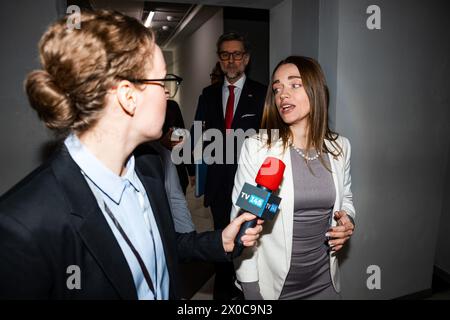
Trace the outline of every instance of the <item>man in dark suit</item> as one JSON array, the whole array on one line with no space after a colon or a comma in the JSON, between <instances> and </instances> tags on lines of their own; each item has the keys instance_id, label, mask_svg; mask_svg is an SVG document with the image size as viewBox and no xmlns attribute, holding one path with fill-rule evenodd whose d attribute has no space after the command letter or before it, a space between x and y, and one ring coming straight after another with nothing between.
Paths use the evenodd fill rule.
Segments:
<instances>
[{"instance_id":1,"label":"man in dark suit","mask_svg":"<svg viewBox=\"0 0 450 320\"><path fill-rule=\"evenodd\" d=\"M217 52L221 68L225 76L223 82L214 84L205 88L200 96L197 108L195 120L202 121L204 130L217 129L221 131L224 143L231 129L241 129L245 131L250 129L259 130L267 87L246 77L245 71L250 59L249 45L243 36L235 33L228 33L221 36L217 43ZM207 169L204 202L205 206L210 207L213 216L215 229L221 229L230 222L231 197L235 174L237 169L237 154L241 146L236 144L233 148L223 148L223 163L209 164ZM234 287L233 282L234 271L232 263L216 265L216 279L213 298L221 300L228 300L233 298ZM232 152L233 164L226 163L227 153L229 158Z\"/></svg>"}]
</instances>

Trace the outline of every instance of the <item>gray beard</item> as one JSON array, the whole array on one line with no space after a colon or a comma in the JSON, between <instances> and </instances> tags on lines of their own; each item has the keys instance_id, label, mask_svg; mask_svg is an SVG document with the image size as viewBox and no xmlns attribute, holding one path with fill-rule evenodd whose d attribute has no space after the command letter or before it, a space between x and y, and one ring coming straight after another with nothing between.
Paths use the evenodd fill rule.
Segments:
<instances>
[{"instance_id":1,"label":"gray beard","mask_svg":"<svg viewBox=\"0 0 450 320\"><path fill-rule=\"evenodd\" d=\"M230 75L228 74L226 74L226 77L229 82L232 82L237 80L241 78L244 73L242 72L237 72L235 75L235 77L230 77Z\"/></svg>"}]
</instances>

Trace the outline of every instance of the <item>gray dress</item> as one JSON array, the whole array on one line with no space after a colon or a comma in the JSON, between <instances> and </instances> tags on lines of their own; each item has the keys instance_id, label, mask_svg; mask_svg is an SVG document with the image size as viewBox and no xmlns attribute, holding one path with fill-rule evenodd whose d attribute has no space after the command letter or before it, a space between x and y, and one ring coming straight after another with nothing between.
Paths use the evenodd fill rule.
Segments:
<instances>
[{"instance_id":1,"label":"gray dress","mask_svg":"<svg viewBox=\"0 0 450 320\"><path fill-rule=\"evenodd\" d=\"M291 157L295 195L294 200L293 235L291 265L279 299L339 299L340 295L334 290L331 280L327 240L325 234L329 228L336 192L331 172L325 168L319 159L309 161L309 169L304 159L291 147ZM328 155L324 155L324 162L330 167Z\"/></svg>"}]
</instances>

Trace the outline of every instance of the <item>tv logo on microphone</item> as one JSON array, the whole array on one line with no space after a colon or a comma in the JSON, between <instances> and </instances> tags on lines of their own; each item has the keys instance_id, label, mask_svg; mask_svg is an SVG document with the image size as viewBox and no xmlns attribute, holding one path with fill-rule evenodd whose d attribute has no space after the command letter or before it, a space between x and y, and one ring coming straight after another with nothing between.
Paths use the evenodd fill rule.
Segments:
<instances>
[{"instance_id":1,"label":"tv logo on microphone","mask_svg":"<svg viewBox=\"0 0 450 320\"><path fill-rule=\"evenodd\" d=\"M268 208L266 209L270 210L268 211L274 214L276 214L278 210L279 205L278 207L278 205L273 203L274 204L267 204Z\"/></svg>"},{"instance_id":2,"label":"tv logo on microphone","mask_svg":"<svg viewBox=\"0 0 450 320\"><path fill-rule=\"evenodd\" d=\"M240 197L246 200L251 204L259 208L262 208L264 205L264 199L254 195L250 195L245 193L246 192L242 192ZM267 203L266 205L266 209L270 212L274 214L276 214L276 213L278 209L278 205L274 203Z\"/></svg>"},{"instance_id":3,"label":"tv logo on microphone","mask_svg":"<svg viewBox=\"0 0 450 320\"><path fill-rule=\"evenodd\" d=\"M250 212L263 219L268 219L270 220L276 215L281 199L273 194L273 193L267 190L262 189L247 183L245 183L242 190L239 198L236 203L240 208L248 212Z\"/></svg>"},{"instance_id":4,"label":"tv logo on microphone","mask_svg":"<svg viewBox=\"0 0 450 320\"><path fill-rule=\"evenodd\" d=\"M249 203L254 205L260 208L262 208L264 203L264 200L263 199L253 195L251 195L249 201Z\"/></svg>"},{"instance_id":5,"label":"tv logo on microphone","mask_svg":"<svg viewBox=\"0 0 450 320\"><path fill-rule=\"evenodd\" d=\"M257 206L255 207L262 208L264 205L264 199L261 198L255 195L251 195L244 192L241 193L241 198L245 199L246 200L252 205Z\"/></svg>"}]
</instances>

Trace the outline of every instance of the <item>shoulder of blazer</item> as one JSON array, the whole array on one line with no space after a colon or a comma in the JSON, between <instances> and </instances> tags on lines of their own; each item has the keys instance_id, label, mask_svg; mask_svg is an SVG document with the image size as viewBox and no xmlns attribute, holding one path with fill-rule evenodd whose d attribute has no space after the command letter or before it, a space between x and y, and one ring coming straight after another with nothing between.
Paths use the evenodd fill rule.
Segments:
<instances>
[{"instance_id":1,"label":"shoulder of blazer","mask_svg":"<svg viewBox=\"0 0 450 320\"><path fill-rule=\"evenodd\" d=\"M222 85L224 84L220 83L215 83L217 84L214 84L204 88L202 91L202 95L205 97L210 97L212 94L213 96L219 93L221 96Z\"/></svg>"},{"instance_id":2,"label":"shoulder of blazer","mask_svg":"<svg viewBox=\"0 0 450 320\"><path fill-rule=\"evenodd\" d=\"M36 184L38 180L46 180L52 176L49 174L51 169L48 163L44 163L44 164L35 169L21 180L4 193L0 198L0 204L3 204L5 202L10 201L11 198L17 197L23 193L27 188Z\"/></svg>"},{"instance_id":3,"label":"shoulder of blazer","mask_svg":"<svg viewBox=\"0 0 450 320\"><path fill-rule=\"evenodd\" d=\"M350 144L349 139L341 135L339 135L335 141L325 140L325 142L330 151L335 152L339 152L339 148L336 146L338 146L342 149L342 153L343 154L338 157L334 157L336 160L341 159L346 159L349 157L350 153Z\"/></svg>"},{"instance_id":4,"label":"shoulder of blazer","mask_svg":"<svg viewBox=\"0 0 450 320\"><path fill-rule=\"evenodd\" d=\"M61 221L65 219L64 215L60 215L62 211L70 212L70 205L67 201L67 198L55 174L53 166L55 162L61 161L59 156L62 150L58 150L53 157L24 178L0 198L0 215L4 215L14 216L14 219L26 225L35 225L34 221L38 221L42 226L48 223L54 225L60 220ZM69 183L75 184L75 179L71 179Z\"/></svg>"},{"instance_id":5,"label":"shoulder of blazer","mask_svg":"<svg viewBox=\"0 0 450 320\"><path fill-rule=\"evenodd\" d=\"M269 149L266 143L267 139L267 135L255 134L244 141L245 146L246 150L252 157L257 156L264 155L269 153L279 157L283 156L285 149L284 151L282 140L280 139L273 144Z\"/></svg>"},{"instance_id":6,"label":"shoulder of blazer","mask_svg":"<svg viewBox=\"0 0 450 320\"><path fill-rule=\"evenodd\" d=\"M249 78L247 78L244 85L248 85L249 88L256 91L263 92L265 93L267 89L267 86L261 83L256 81Z\"/></svg>"}]
</instances>

